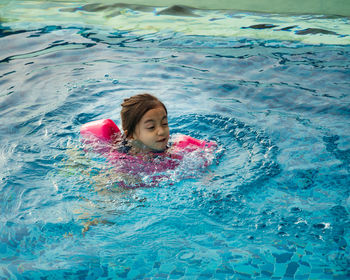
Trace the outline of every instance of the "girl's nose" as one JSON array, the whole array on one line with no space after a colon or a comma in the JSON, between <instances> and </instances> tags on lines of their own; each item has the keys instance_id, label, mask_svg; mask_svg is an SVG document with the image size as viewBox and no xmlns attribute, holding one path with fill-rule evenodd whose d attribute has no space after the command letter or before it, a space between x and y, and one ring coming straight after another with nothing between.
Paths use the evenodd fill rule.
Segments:
<instances>
[{"instance_id":1,"label":"girl's nose","mask_svg":"<svg viewBox=\"0 0 350 280\"><path fill-rule=\"evenodd\" d=\"M159 135L163 135L165 131L165 129L161 126L160 126L157 131L158 136Z\"/></svg>"}]
</instances>

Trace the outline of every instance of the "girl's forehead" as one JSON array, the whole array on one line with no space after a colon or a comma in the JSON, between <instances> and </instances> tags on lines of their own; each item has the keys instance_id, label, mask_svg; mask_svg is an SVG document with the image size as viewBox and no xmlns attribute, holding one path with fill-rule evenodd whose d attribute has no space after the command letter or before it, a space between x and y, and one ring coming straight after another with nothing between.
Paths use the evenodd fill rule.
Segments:
<instances>
[{"instance_id":1,"label":"girl's forehead","mask_svg":"<svg viewBox=\"0 0 350 280\"><path fill-rule=\"evenodd\" d=\"M165 110L162 106L160 106L153 109L148 110L143 116L141 119L141 121L145 121L149 119L162 119L168 116Z\"/></svg>"}]
</instances>

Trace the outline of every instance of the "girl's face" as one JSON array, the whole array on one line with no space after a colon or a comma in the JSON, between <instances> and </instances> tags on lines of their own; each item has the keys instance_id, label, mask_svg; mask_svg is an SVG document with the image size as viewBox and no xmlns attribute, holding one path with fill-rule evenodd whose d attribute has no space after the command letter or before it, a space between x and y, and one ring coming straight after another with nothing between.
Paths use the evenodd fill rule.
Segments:
<instances>
[{"instance_id":1,"label":"girl's face","mask_svg":"<svg viewBox=\"0 0 350 280\"><path fill-rule=\"evenodd\" d=\"M152 151L163 151L166 149L169 138L169 129L168 125L167 114L163 107L159 106L146 112L143 116L140 121L136 126L133 135L133 139L139 141L149 149Z\"/></svg>"}]
</instances>

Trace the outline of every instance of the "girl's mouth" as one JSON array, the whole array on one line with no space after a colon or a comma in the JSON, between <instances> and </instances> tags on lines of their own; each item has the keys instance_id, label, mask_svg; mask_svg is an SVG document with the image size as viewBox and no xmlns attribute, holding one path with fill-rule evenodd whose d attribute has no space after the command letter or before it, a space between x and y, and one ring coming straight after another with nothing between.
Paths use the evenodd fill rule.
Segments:
<instances>
[{"instance_id":1,"label":"girl's mouth","mask_svg":"<svg viewBox=\"0 0 350 280\"><path fill-rule=\"evenodd\" d=\"M164 139L161 139L155 142L159 143L162 143L166 141L166 138L162 138Z\"/></svg>"}]
</instances>

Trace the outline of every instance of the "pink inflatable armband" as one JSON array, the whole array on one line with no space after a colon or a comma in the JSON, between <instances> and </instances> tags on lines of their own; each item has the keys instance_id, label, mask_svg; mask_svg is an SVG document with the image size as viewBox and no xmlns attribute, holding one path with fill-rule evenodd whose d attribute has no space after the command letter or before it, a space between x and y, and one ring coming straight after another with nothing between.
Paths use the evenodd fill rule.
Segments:
<instances>
[{"instance_id":1,"label":"pink inflatable armband","mask_svg":"<svg viewBox=\"0 0 350 280\"><path fill-rule=\"evenodd\" d=\"M93 138L106 142L112 142L121 136L121 134L120 130L116 124L110 119L103 119L101 120L93 121L85 124L81 127L80 132L84 139L88 139Z\"/></svg>"},{"instance_id":2,"label":"pink inflatable armband","mask_svg":"<svg viewBox=\"0 0 350 280\"><path fill-rule=\"evenodd\" d=\"M195 150L199 149L203 149L203 150L207 148L216 147L216 143L212 142L209 142L202 140L197 139L190 136L184 135L178 135L174 141L172 148L175 150L181 150L189 152Z\"/></svg>"}]
</instances>

